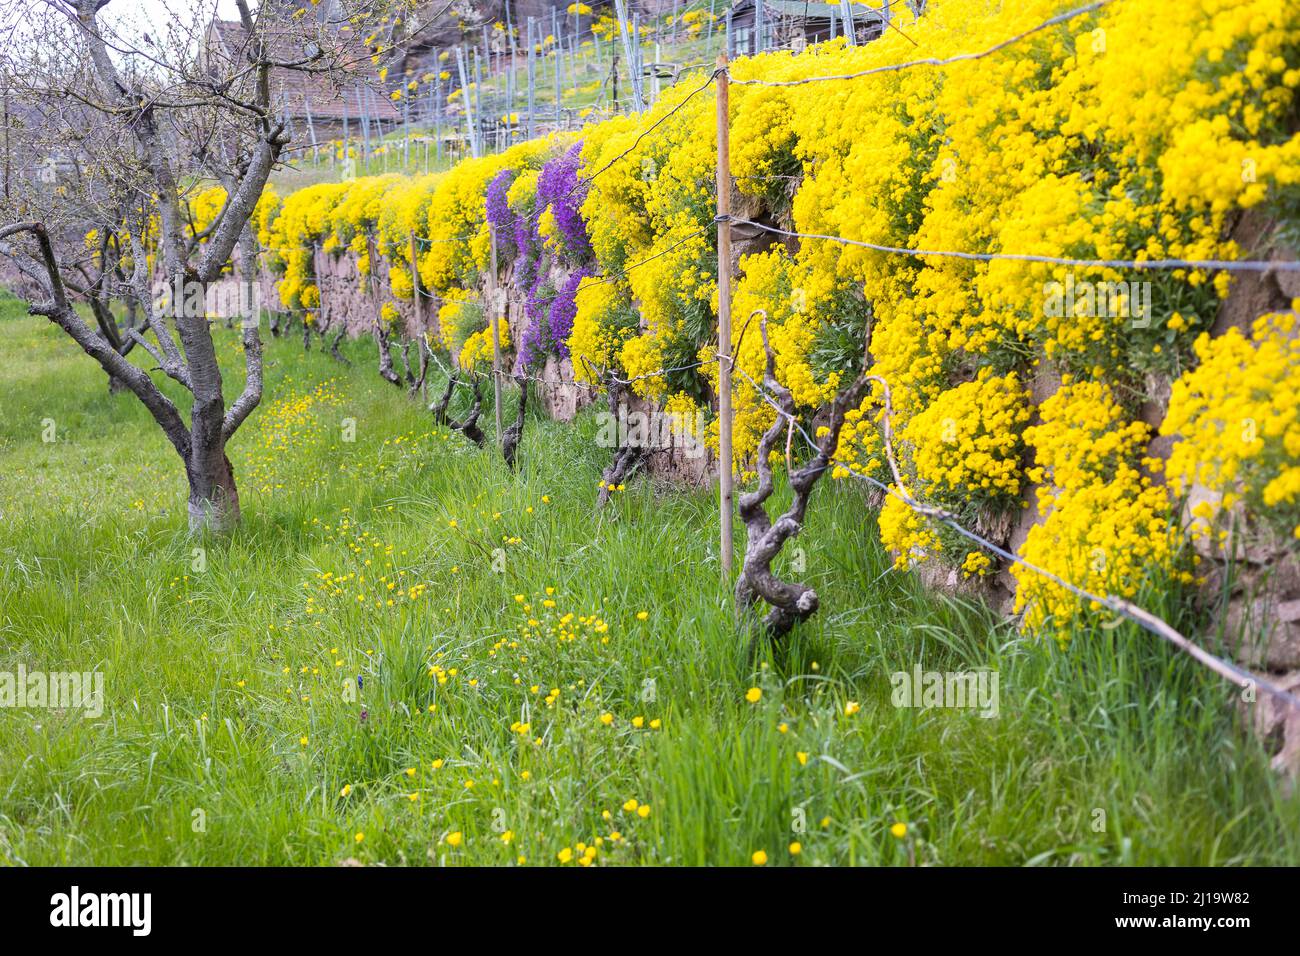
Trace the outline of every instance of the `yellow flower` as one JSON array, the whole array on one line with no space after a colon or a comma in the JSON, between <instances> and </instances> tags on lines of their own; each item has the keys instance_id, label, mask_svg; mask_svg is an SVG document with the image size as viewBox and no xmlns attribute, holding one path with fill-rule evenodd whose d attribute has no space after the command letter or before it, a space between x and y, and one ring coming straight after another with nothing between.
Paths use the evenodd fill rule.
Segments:
<instances>
[{"instance_id":1,"label":"yellow flower","mask_svg":"<svg viewBox=\"0 0 1300 956\"><path fill-rule=\"evenodd\" d=\"M762 866L766 865L768 858L766 852L762 850L756 850L751 856L751 863L756 866Z\"/></svg>"},{"instance_id":2,"label":"yellow flower","mask_svg":"<svg viewBox=\"0 0 1300 956\"><path fill-rule=\"evenodd\" d=\"M746 692L745 699L751 703L756 703L760 701L762 696L762 690L757 687L752 687Z\"/></svg>"},{"instance_id":3,"label":"yellow flower","mask_svg":"<svg viewBox=\"0 0 1300 956\"><path fill-rule=\"evenodd\" d=\"M895 838L902 839L907 835L908 827L906 823L900 821L893 824L890 828L890 832Z\"/></svg>"},{"instance_id":4,"label":"yellow flower","mask_svg":"<svg viewBox=\"0 0 1300 956\"><path fill-rule=\"evenodd\" d=\"M788 850L791 855L796 856L802 852L801 842L795 841L789 844Z\"/></svg>"},{"instance_id":5,"label":"yellow flower","mask_svg":"<svg viewBox=\"0 0 1300 956\"><path fill-rule=\"evenodd\" d=\"M445 836L445 841L449 846L456 847L461 845L463 838L461 831L454 831Z\"/></svg>"}]
</instances>

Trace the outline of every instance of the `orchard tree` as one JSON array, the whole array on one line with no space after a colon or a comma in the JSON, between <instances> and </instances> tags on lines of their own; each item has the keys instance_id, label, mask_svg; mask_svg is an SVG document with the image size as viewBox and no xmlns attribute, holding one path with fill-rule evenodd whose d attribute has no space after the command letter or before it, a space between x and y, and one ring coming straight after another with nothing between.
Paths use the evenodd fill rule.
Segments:
<instances>
[{"instance_id":1,"label":"orchard tree","mask_svg":"<svg viewBox=\"0 0 1300 956\"><path fill-rule=\"evenodd\" d=\"M189 487L188 512L191 531L227 529L239 521L239 497L226 445L261 400L263 379L259 316L250 294L240 304L245 381L241 392L228 403L207 310L208 291L237 254L240 280L251 292L257 251L251 218L272 172L291 158L289 119L280 81L293 72L310 74L312 83L327 84L340 96L373 74L372 53L360 39L404 12L411 0L326 0L322 4L235 0L240 25L234 50L213 56L209 28L215 5L197 0L191 16L134 30L104 15L112 0L32 0L3 22L3 75L7 101L41 105L32 139L50 152L25 157L28 166L63 164L77 171L52 185L40 176L6 177L0 207L0 245L36 283L28 311L47 317L145 406L184 464ZM109 288L134 298L142 313L140 328L107 329L87 292ZM225 204L200 234L192 228L187 205L192 192L213 179L225 187ZM189 420L147 371L126 358L123 337L148 351L159 371L184 387ZM114 268L74 281L90 251L76 240L90 230L112 237ZM96 324L92 327L76 309L88 302Z\"/></svg>"}]
</instances>

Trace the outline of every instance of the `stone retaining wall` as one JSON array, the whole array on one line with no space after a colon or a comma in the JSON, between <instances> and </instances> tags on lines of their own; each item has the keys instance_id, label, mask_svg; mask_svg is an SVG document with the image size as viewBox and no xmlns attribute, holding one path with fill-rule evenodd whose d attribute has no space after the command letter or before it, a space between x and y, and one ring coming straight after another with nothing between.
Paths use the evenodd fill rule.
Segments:
<instances>
[{"instance_id":1,"label":"stone retaining wall","mask_svg":"<svg viewBox=\"0 0 1300 956\"><path fill-rule=\"evenodd\" d=\"M1238 532L1221 546L1199 540L1197 547L1208 568L1202 599L1208 602L1226 592L1227 598L1210 617L1225 621L1224 638L1239 664L1284 687L1300 691L1300 564L1292 546L1268 536L1238 505L1235 511ZM377 283L361 279L355 254L332 255L317 252L316 269L322 296L320 319L327 329L342 322L350 336L369 335L386 300L374 290L389 288L387 260L373 256ZM1234 326L1249 335L1251 324L1261 313L1289 309L1292 300L1300 297L1300 276L1280 273L1238 276L1211 332L1219 336ZM695 446L669 436L649 447L644 469L663 481L701 487L717 479L718 463L713 453L697 454ZM535 398L549 417L568 422L597 397L595 391L576 382L570 361L550 357L536 376ZM1260 692L1247 715L1258 733L1274 745L1276 767L1300 772L1300 713L1291 713ZM925 562L916 569L929 588L982 599L1010 615L1016 582L1007 570L983 580L964 578L957 570ZM1038 487L1027 491L1028 508L1010 517L990 515L976 521L978 532L1016 552L1023 546L1031 528L1042 520L1037 510ZM1232 233L1249 258L1294 259L1296 253L1282 246L1273 225L1246 214ZM410 337L437 327L436 301L423 298L429 305L418 320L414 302L394 300ZM1166 416L1171 382L1150 382L1149 392L1159 397L1143 406L1142 417L1155 431ZM1061 376L1044 360L1030 385L1033 405L1040 405L1061 386ZM522 292L511 290L507 310L513 341L527 322ZM736 257L772 245L770 236L745 234L737 237ZM658 405L629 394L625 402L626 414L660 415ZM1149 456L1167 460L1174 440L1157 436L1148 449ZM1186 507L1214 497L1206 488L1195 488ZM264 301L278 304L278 296L263 282ZM1210 646L1219 646L1218 635L1199 635Z\"/></svg>"}]
</instances>

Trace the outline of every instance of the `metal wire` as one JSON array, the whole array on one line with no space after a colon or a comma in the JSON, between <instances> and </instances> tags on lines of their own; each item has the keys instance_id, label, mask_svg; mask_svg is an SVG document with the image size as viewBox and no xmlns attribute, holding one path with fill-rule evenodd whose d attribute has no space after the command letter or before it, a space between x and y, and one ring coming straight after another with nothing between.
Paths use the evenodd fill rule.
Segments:
<instances>
[{"instance_id":1,"label":"metal wire","mask_svg":"<svg viewBox=\"0 0 1300 956\"><path fill-rule=\"evenodd\" d=\"M793 238L822 240L860 247L884 253L921 257L938 257L980 261L1016 261L1064 265L1083 268L1148 270L1161 269L1190 269L1211 271L1286 272L1300 272L1300 261L1216 260L1159 259L1147 260L1094 260L1031 254L1003 253L977 253L956 251L915 249L887 246L833 235L800 233L732 216L718 216L716 221L749 226L771 233Z\"/></svg>"},{"instance_id":2,"label":"metal wire","mask_svg":"<svg viewBox=\"0 0 1300 956\"><path fill-rule=\"evenodd\" d=\"M1245 688L1257 687L1300 712L1300 698L1270 682L1206 651L1158 616L1128 601L1095 593L1079 586L1042 567L1031 562L963 526L946 510L917 501L908 493L895 464L891 446L887 455L896 484L891 486L856 468L853 463L831 459L827 467L833 464L845 469L848 474L895 498L919 513L943 523L962 536L1004 559L1052 581L1078 597L1105 607L1137 624L1145 630L1167 641L1213 671ZM779 416L787 420L814 451L821 449L798 419L781 408L764 388L742 368L732 363L733 370L740 372ZM892 411L886 397L885 415L891 415ZM884 384L888 396L888 383L876 376L871 377Z\"/></svg>"}]
</instances>

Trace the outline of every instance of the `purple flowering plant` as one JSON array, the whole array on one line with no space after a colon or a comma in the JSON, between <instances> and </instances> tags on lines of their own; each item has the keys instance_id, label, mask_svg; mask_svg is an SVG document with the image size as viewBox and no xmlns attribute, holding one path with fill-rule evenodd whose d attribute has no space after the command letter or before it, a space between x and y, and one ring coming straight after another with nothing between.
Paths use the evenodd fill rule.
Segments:
<instances>
[{"instance_id":1,"label":"purple flowering plant","mask_svg":"<svg viewBox=\"0 0 1300 956\"><path fill-rule=\"evenodd\" d=\"M544 361L548 354L565 359L569 354L567 340L572 331L577 309L576 296L581 281L594 273L594 254L581 208L590 186L581 175L581 140L545 164L540 171L532 210L510 209L507 195L516 175L513 170L502 170L487 187L487 219L500 234L508 232L514 237L515 283L525 291L526 326L519 339L518 365L524 367ZM547 209L554 221L558 248L547 249L538 225ZM551 279L554 267L569 273L557 286Z\"/></svg>"}]
</instances>

